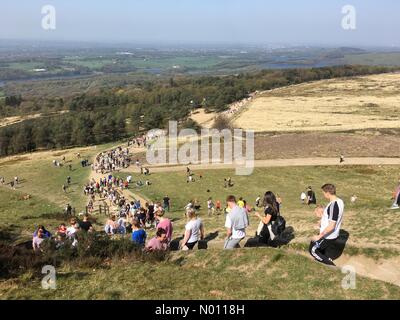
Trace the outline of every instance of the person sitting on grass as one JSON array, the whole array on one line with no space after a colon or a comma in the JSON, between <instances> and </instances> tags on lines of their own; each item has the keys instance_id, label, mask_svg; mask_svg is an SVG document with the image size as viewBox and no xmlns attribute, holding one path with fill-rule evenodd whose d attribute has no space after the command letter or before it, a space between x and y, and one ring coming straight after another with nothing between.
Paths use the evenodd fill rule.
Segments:
<instances>
[{"instance_id":1,"label":"person sitting on grass","mask_svg":"<svg viewBox=\"0 0 400 320\"><path fill-rule=\"evenodd\" d=\"M305 192L302 192L300 196L300 199L303 205L304 204L306 203L307 196Z\"/></svg>"},{"instance_id":2,"label":"person sitting on grass","mask_svg":"<svg viewBox=\"0 0 400 320\"><path fill-rule=\"evenodd\" d=\"M78 222L76 218L71 218L70 221L70 225L67 229L66 235L69 237L71 237L79 230L79 226Z\"/></svg>"},{"instance_id":3,"label":"person sitting on grass","mask_svg":"<svg viewBox=\"0 0 400 320\"><path fill-rule=\"evenodd\" d=\"M32 247L35 252L41 251L40 247L43 241L47 238L44 233L44 230L40 228L39 228L36 233L32 240Z\"/></svg>"},{"instance_id":4,"label":"person sitting on grass","mask_svg":"<svg viewBox=\"0 0 400 320\"><path fill-rule=\"evenodd\" d=\"M39 225L38 227L33 234L33 237L36 237L40 229L40 231L41 231L44 238L51 238L51 233L47 230L46 229L43 225Z\"/></svg>"},{"instance_id":5,"label":"person sitting on grass","mask_svg":"<svg viewBox=\"0 0 400 320\"><path fill-rule=\"evenodd\" d=\"M132 224L132 241L140 246L144 247L146 238L147 236L146 232L142 229L140 222L136 219L133 219Z\"/></svg>"},{"instance_id":6,"label":"person sitting on grass","mask_svg":"<svg viewBox=\"0 0 400 320\"><path fill-rule=\"evenodd\" d=\"M71 218L70 222L70 226L67 229L66 235L68 239L72 240L72 246L74 246L74 248L77 244L77 234L80 229L78 222L76 218Z\"/></svg>"},{"instance_id":7,"label":"person sitting on grass","mask_svg":"<svg viewBox=\"0 0 400 320\"><path fill-rule=\"evenodd\" d=\"M248 216L245 209L238 207L235 196L231 195L227 197L226 203L229 209L229 213L226 216L225 226L227 230L227 238L224 245L224 249L233 249L241 246L239 244L241 240L245 238L246 234L246 229L249 225L249 221Z\"/></svg>"},{"instance_id":8,"label":"person sitting on grass","mask_svg":"<svg viewBox=\"0 0 400 320\"><path fill-rule=\"evenodd\" d=\"M307 190L307 194L306 192L307 197L306 202L307 200L307 205L311 205L314 204L314 206L317 202L315 192L313 191L311 186L309 186Z\"/></svg>"},{"instance_id":9,"label":"person sitting on grass","mask_svg":"<svg viewBox=\"0 0 400 320\"><path fill-rule=\"evenodd\" d=\"M140 208L137 213L135 218L138 220L142 227L146 226L145 225L146 219L146 210L144 208Z\"/></svg>"},{"instance_id":10,"label":"person sitting on grass","mask_svg":"<svg viewBox=\"0 0 400 320\"><path fill-rule=\"evenodd\" d=\"M191 209L190 208L187 212L187 216L189 220L185 227L185 231L184 238L182 241L181 246L182 250L193 250L194 246L197 244L199 240L203 240L204 238L204 227L202 221L197 216L195 210Z\"/></svg>"},{"instance_id":11,"label":"person sitting on grass","mask_svg":"<svg viewBox=\"0 0 400 320\"><path fill-rule=\"evenodd\" d=\"M86 214L83 216L83 220L79 223L80 229L86 232L93 232L94 230L92 223L89 220L89 216L90 215Z\"/></svg>"},{"instance_id":12,"label":"person sitting on grass","mask_svg":"<svg viewBox=\"0 0 400 320\"><path fill-rule=\"evenodd\" d=\"M257 231L257 235L259 236L259 241L261 244L274 246L273 241L276 236L272 230L272 225L276 220L278 216L280 211L280 207L278 202L274 193L270 191L267 191L264 196L264 207L265 207L263 216L257 212L255 214L261 221L259 227Z\"/></svg>"},{"instance_id":13,"label":"person sitting on grass","mask_svg":"<svg viewBox=\"0 0 400 320\"><path fill-rule=\"evenodd\" d=\"M158 222L157 226L157 230L159 229L163 229L166 231L166 235L168 246L172 239L173 227L172 223L169 219L164 216L165 212L160 203L160 205L157 206L157 212L155 213L155 217Z\"/></svg>"},{"instance_id":14,"label":"person sitting on grass","mask_svg":"<svg viewBox=\"0 0 400 320\"><path fill-rule=\"evenodd\" d=\"M67 228L65 224L66 223L61 223L57 229L57 234L60 235L58 234L62 234L66 235L67 229Z\"/></svg>"},{"instance_id":15,"label":"person sitting on grass","mask_svg":"<svg viewBox=\"0 0 400 320\"><path fill-rule=\"evenodd\" d=\"M104 229L107 234L112 235L123 233L123 229L122 229L120 224L116 221L116 216L114 215L112 215L107 221Z\"/></svg>"},{"instance_id":16,"label":"person sitting on grass","mask_svg":"<svg viewBox=\"0 0 400 320\"><path fill-rule=\"evenodd\" d=\"M64 247L66 242L66 235L64 234L57 234L57 235L54 241L55 241L55 245L56 249L59 249Z\"/></svg>"},{"instance_id":17,"label":"person sitting on grass","mask_svg":"<svg viewBox=\"0 0 400 320\"><path fill-rule=\"evenodd\" d=\"M167 231L161 228L158 228L156 232L156 236L150 240L147 244L145 248L146 251L166 251L168 248L168 246Z\"/></svg>"},{"instance_id":18,"label":"person sitting on grass","mask_svg":"<svg viewBox=\"0 0 400 320\"><path fill-rule=\"evenodd\" d=\"M325 184L322 188L323 194L326 199L330 201L326 208L325 207L321 220L319 235L313 237L309 247L309 251L312 257L316 260L327 265L335 265L331 257L327 256L327 249L334 249L337 238L338 239L343 218L344 208L344 202L336 196L336 187L331 184Z\"/></svg>"}]
</instances>

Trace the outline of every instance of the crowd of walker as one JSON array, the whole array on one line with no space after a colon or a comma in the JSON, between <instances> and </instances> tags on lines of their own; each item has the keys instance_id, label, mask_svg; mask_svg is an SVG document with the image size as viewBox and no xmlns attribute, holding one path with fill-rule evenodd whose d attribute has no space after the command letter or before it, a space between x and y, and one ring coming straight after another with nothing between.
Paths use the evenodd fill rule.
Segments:
<instances>
[{"instance_id":1,"label":"crowd of walker","mask_svg":"<svg viewBox=\"0 0 400 320\"><path fill-rule=\"evenodd\" d=\"M129 202L122 196L116 203L119 210L108 218L103 229L99 232L104 232L111 237L122 237L129 234L133 242L147 251L166 250L170 248L174 233L173 223L167 216L171 206L171 200L167 194L161 202L142 204L138 201ZM258 212L243 199L231 195L226 198L226 206L222 211L220 201L216 205L210 197L207 202L207 211L210 216L219 211L225 213L226 238L222 247L226 250L240 248L240 243L247 237L246 230L249 225L249 215L253 214L259 221L255 239L258 245L276 247L277 241L285 229L285 221L281 215L282 200L272 192L268 190L264 195L263 200L259 195L256 200L256 206L263 209L262 213ZM326 207L317 206L315 213L319 220L319 234L312 238L309 250L311 255L318 261L330 265L334 265L332 258L327 255L328 250L333 248L338 237L343 218L344 202L336 196L336 187L331 184L327 184L322 187L323 196L330 202ZM97 232L90 220L91 214L85 214L81 217L70 217L69 226L62 224L55 231L54 236L43 226L38 226L33 235L32 246L35 251L40 251L42 242L49 238L55 241L57 247L61 247L68 243L72 246L76 246L79 242L79 232ZM183 238L178 245L181 250L193 250L199 242L205 239L205 225L198 215L198 208L194 203L190 202L184 209L187 222L183 231ZM118 185L118 179L110 175L108 180L104 179L91 185L86 193L91 197L95 195L103 196L102 192ZM150 230L155 233L154 237L148 240L146 235ZM310 193L310 200L314 201L315 195Z\"/></svg>"},{"instance_id":2,"label":"crowd of walker","mask_svg":"<svg viewBox=\"0 0 400 320\"><path fill-rule=\"evenodd\" d=\"M130 167L131 158L129 148L123 148L120 146L116 148L109 151L100 153L96 158L96 162L92 166L92 170L96 170L96 173L100 171L102 174L119 170Z\"/></svg>"},{"instance_id":3,"label":"crowd of walker","mask_svg":"<svg viewBox=\"0 0 400 320\"><path fill-rule=\"evenodd\" d=\"M123 194L123 190L128 188L132 182L132 175L124 179L114 176L113 172L129 167L132 161L129 146L146 146L146 138L142 137L128 141L128 148L118 147L112 150L100 153L91 167L97 173L108 174L98 180L92 179L82 190L89 199L86 212L78 217L72 216L72 207L68 204L65 211L71 217L67 225L62 223L55 231L53 236L42 224L33 233L32 246L35 251L41 251L41 245L45 239L51 239L56 242L56 247L61 247L68 243L74 247L78 244L80 232L97 232L91 221L92 214L95 210L94 205L97 197L106 206L117 208L116 212L109 216L102 231L114 238L130 234L132 241L147 251L160 250L168 250L171 245L174 230L172 221L167 217L171 207L171 200L167 194L160 202L154 202L128 201ZM207 212L209 216L225 214L226 238L223 245L223 249L232 249L239 248L242 241L247 237L246 230L250 223L249 215L253 214L255 218L260 219L253 245L279 247L279 239L284 232L286 221L281 215L282 199L269 190L263 197L257 196L254 209L242 198L237 199L232 194L226 198L226 204L223 209L220 200L214 201L210 196L207 201ZM318 226L319 232L310 242L309 251L312 257L319 262L329 265L335 265L328 253L334 251L340 232L344 210L344 203L336 194L336 187L331 184L325 184L322 188L323 197L330 202L325 207L318 205L315 192L310 185L300 196L300 200L304 204L316 206L315 214L319 222ZM187 220L179 246L180 250L193 250L197 244L205 238L204 224L198 215L201 205L198 200L194 199L189 201L187 205L182 209ZM400 180L399 185L393 194L394 203L390 209L400 209ZM10 182L6 183L5 178L0 176L0 185L8 184L14 189L20 182L20 178L16 175ZM196 181L195 176L191 169L187 166L187 183ZM233 180L229 177L224 179L224 188L229 188L235 186ZM139 160L134 163L141 168L141 174L150 175L148 168L143 169ZM69 175L63 187L64 193L72 180ZM66 163L65 156L62 161L53 161L54 166L59 166ZM148 241L147 237L149 230L155 232L155 236ZM357 196L353 195L351 199L352 204L357 201ZM143 182L139 181L134 185L142 186ZM204 175L198 174L198 180L202 179ZM262 209L262 213L257 212L255 208ZM146 185L152 184L147 180ZM345 160L341 156L341 162Z\"/></svg>"}]
</instances>

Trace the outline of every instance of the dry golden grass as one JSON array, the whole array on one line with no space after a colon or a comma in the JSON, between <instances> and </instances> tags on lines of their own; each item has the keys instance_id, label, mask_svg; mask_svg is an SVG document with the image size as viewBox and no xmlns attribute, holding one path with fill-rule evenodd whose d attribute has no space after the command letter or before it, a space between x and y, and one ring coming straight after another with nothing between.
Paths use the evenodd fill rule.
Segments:
<instances>
[{"instance_id":1,"label":"dry golden grass","mask_svg":"<svg viewBox=\"0 0 400 320\"><path fill-rule=\"evenodd\" d=\"M259 132L281 131L285 132L296 131L337 131L374 128L394 128L400 126L400 119L397 113L397 109L400 104L400 74L391 74L377 75L347 79L340 79L326 80L286 87L266 92L247 105L236 119L236 126L246 129L252 129Z\"/></svg>"},{"instance_id":2,"label":"dry golden grass","mask_svg":"<svg viewBox=\"0 0 400 320\"><path fill-rule=\"evenodd\" d=\"M20 116L14 116L2 118L0 122L0 127L3 127L12 125L28 120L36 119L44 117L62 114L64 114L68 112L68 110L61 110L63 111L55 112L51 112L47 114L38 113Z\"/></svg>"},{"instance_id":3,"label":"dry golden grass","mask_svg":"<svg viewBox=\"0 0 400 320\"><path fill-rule=\"evenodd\" d=\"M190 118L195 121L203 127L207 128L211 128L213 121L217 114L213 112L211 113L206 113L204 109L201 109L197 110L191 114Z\"/></svg>"},{"instance_id":4,"label":"dry golden grass","mask_svg":"<svg viewBox=\"0 0 400 320\"><path fill-rule=\"evenodd\" d=\"M23 116L16 116L8 117L1 119L0 126L1 127L3 127L15 124L23 121L26 120L38 118L42 117L40 113L37 114L35 114Z\"/></svg>"}]
</instances>

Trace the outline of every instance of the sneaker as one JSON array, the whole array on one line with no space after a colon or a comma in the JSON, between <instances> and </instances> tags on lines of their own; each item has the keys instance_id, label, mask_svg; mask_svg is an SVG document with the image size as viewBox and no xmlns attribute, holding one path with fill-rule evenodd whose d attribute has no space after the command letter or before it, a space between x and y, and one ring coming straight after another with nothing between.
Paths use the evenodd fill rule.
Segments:
<instances>
[{"instance_id":1,"label":"sneaker","mask_svg":"<svg viewBox=\"0 0 400 320\"><path fill-rule=\"evenodd\" d=\"M395 204L394 203L390 209L395 210L395 209L399 209L400 208L399 205Z\"/></svg>"}]
</instances>

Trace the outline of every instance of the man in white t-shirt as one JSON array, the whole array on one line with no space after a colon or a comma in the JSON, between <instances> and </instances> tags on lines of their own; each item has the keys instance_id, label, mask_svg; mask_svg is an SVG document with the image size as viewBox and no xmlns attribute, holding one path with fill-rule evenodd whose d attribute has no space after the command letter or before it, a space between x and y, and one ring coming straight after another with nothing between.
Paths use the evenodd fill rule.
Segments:
<instances>
[{"instance_id":1,"label":"man in white t-shirt","mask_svg":"<svg viewBox=\"0 0 400 320\"><path fill-rule=\"evenodd\" d=\"M224 249L234 249L238 247L240 242L246 235L246 229L249 224L249 221L247 213L245 209L238 206L236 200L235 196L227 196L227 205L230 211L226 216L225 226L227 230L227 238L225 242Z\"/></svg>"},{"instance_id":2,"label":"man in white t-shirt","mask_svg":"<svg viewBox=\"0 0 400 320\"><path fill-rule=\"evenodd\" d=\"M335 246L335 243L339 235L343 217L344 209L344 202L336 196L336 187L331 184L327 184L322 187L323 194L326 199L330 201L326 208L325 208L321 219L319 235L313 237L309 249L310 254L319 262L329 265L335 265L330 257L326 253L327 249Z\"/></svg>"}]
</instances>

